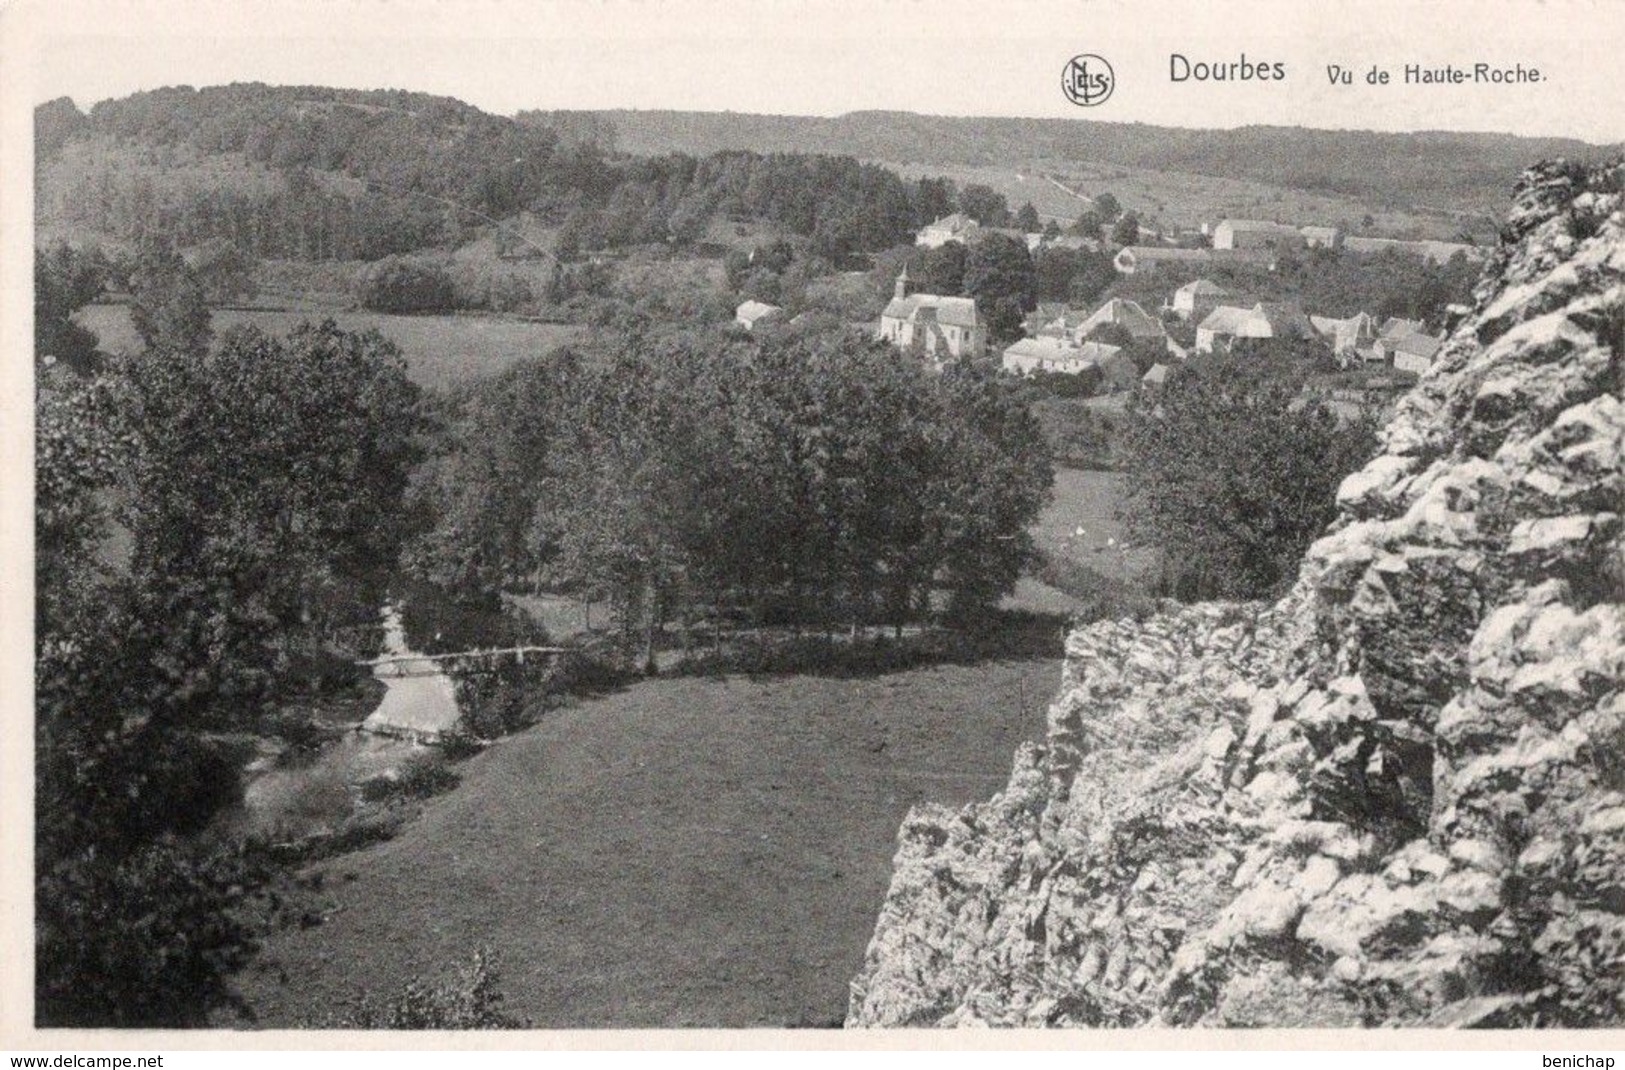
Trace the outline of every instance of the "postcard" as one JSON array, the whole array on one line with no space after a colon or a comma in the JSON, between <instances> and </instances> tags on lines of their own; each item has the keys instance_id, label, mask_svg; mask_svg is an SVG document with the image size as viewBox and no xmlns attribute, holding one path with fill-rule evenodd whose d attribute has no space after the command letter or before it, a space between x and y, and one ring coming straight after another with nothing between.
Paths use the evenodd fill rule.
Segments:
<instances>
[{"instance_id":1,"label":"postcard","mask_svg":"<svg viewBox=\"0 0 1625 1070\"><path fill-rule=\"evenodd\" d=\"M1298 3L606 0L295 3L17 0L0 11L3 93L6 587L4 1046L20 1054L60 1053L605 1046L855 1049L961 1046L1510 1050L1545 1058L1604 1058L1625 1019L1624 417L1619 373L1625 316L1625 7L1582 0Z\"/></svg>"}]
</instances>

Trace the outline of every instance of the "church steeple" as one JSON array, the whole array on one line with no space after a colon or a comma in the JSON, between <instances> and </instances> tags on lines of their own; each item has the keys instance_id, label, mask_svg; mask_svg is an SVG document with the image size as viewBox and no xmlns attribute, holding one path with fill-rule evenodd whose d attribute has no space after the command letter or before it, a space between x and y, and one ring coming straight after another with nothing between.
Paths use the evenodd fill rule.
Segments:
<instances>
[{"instance_id":1,"label":"church steeple","mask_svg":"<svg viewBox=\"0 0 1625 1070\"><path fill-rule=\"evenodd\" d=\"M899 299L907 297L909 279L907 263L905 262L900 273L895 281L894 298Z\"/></svg>"}]
</instances>

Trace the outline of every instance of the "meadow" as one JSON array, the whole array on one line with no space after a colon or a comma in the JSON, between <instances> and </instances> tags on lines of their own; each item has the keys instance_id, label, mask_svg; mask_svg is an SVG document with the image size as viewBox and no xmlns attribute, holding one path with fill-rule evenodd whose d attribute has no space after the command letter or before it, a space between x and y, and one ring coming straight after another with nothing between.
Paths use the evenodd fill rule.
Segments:
<instances>
[{"instance_id":1,"label":"meadow","mask_svg":"<svg viewBox=\"0 0 1625 1070\"><path fill-rule=\"evenodd\" d=\"M793 676L654 679L552 711L541 722L460 765L461 786L433 800L390 841L318 864L303 875L324 888L323 924L274 932L237 983L262 1028L317 1023L354 1005L364 992L391 995L413 977L442 975L481 946L493 951L508 1009L543 1028L836 1026L844 1018L848 982L859 970L888 883L898 827L910 807L926 800L956 806L987 797L1004 784L1018 742L1043 738L1045 709L1059 681L1059 630L1053 656L938 665L875 676Z\"/></svg>"}]
</instances>

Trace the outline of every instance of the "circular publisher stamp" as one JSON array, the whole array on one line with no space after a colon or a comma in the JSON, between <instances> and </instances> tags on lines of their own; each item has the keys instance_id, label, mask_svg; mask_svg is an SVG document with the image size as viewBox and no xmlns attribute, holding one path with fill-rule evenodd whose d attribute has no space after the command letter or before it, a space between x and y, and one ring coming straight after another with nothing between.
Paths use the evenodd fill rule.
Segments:
<instances>
[{"instance_id":1,"label":"circular publisher stamp","mask_svg":"<svg viewBox=\"0 0 1625 1070\"><path fill-rule=\"evenodd\" d=\"M1093 54L1080 54L1069 60L1063 72L1063 91L1069 101L1078 106L1089 107L1101 104L1111 96L1115 87L1115 77L1112 67L1104 58Z\"/></svg>"}]
</instances>

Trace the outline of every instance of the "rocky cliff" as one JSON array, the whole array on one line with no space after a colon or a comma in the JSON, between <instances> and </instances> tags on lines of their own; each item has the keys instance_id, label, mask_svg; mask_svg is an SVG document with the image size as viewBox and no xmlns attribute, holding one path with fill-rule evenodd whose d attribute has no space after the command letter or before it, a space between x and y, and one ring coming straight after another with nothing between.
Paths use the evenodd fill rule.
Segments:
<instances>
[{"instance_id":1,"label":"rocky cliff","mask_svg":"<svg viewBox=\"0 0 1625 1070\"><path fill-rule=\"evenodd\" d=\"M1023 748L1004 792L958 812L930 805L912 811L900 832L895 874L850 1005L848 1025L1273 1025L1618 1025L1625 1021L1625 496L1625 196L1625 165L1590 170L1552 162L1527 172L1471 310L1385 429L1381 454L1339 488L1340 517L1308 553L1294 588L1277 604L1178 607L1145 623L1097 623L1073 633L1046 743Z\"/></svg>"}]
</instances>

